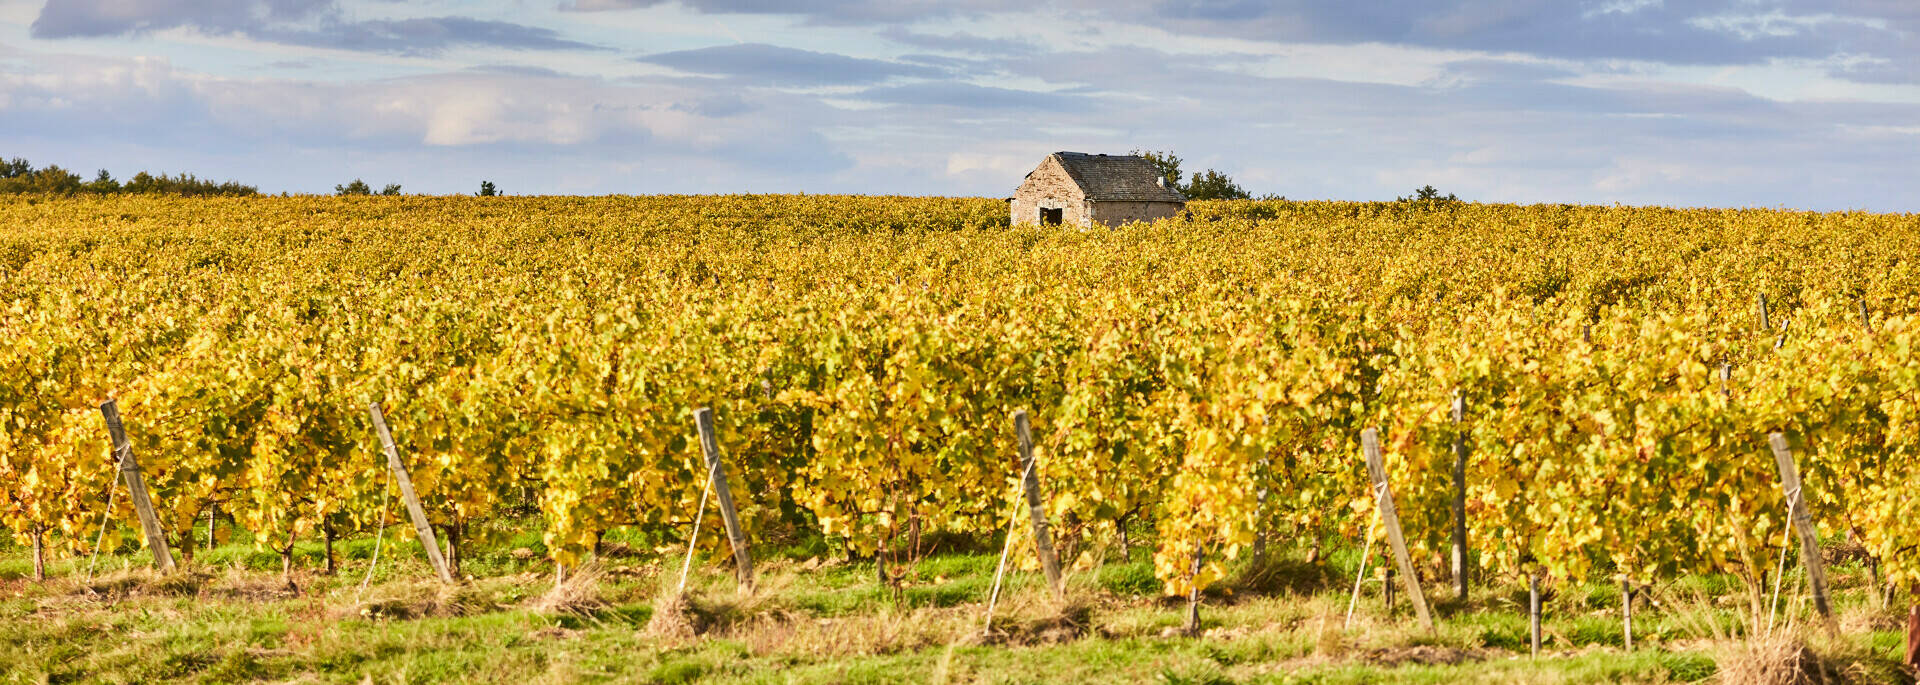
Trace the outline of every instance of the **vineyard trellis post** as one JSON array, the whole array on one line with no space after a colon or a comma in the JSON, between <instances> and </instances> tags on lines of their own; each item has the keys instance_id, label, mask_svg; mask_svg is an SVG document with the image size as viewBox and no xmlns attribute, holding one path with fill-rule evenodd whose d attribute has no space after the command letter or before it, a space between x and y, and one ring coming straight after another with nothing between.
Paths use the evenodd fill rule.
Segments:
<instances>
[{"instance_id":1,"label":"vineyard trellis post","mask_svg":"<svg viewBox=\"0 0 1920 685\"><path fill-rule=\"evenodd\" d=\"M1636 594L1630 580L1622 579L1621 584L1623 620L1624 644L1626 650L1631 652L1634 648L1633 613L1633 601Z\"/></svg>"},{"instance_id":2,"label":"vineyard trellis post","mask_svg":"<svg viewBox=\"0 0 1920 685\"><path fill-rule=\"evenodd\" d=\"M1051 590L1057 595L1063 592L1061 572L1053 545L1040 491L1038 470L1033 451L1030 422L1027 412L1023 409L1015 411L1013 416L1017 437L1020 460L1024 472L1023 489L1033 525L1037 554Z\"/></svg>"},{"instance_id":3,"label":"vineyard trellis post","mask_svg":"<svg viewBox=\"0 0 1920 685\"><path fill-rule=\"evenodd\" d=\"M1452 420L1456 431L1452 447L1454 459L1453 467L1452 530L1452 545L1451 564L1458 598L1463 601L1468 597L1469 585L1469 570L1467 532L1465 516L1467 448L1464 431L1465 397L1456 389L1452 405Z\"/></svg>"},{"instance_id":4,"label":"vineyard trellis post","mask_svg":"<svg viewBox=\"0 0 1920 685\"><path fill-rule=\"evenodd\" d=\"M1429 629L1434 628L1434 622L1409 556L1385 471L1379 444L1378 428L1370 427L1362 432L1363 451L1376 498L1376 502L1397 565L1405 583L1405 588L1423 626Z\"/></svg>"},{"instance_id":5,"label":"vineyard trellis post","mask_svg":"<svg viewBox=\"0 0 1920 685\"><path fill-rule=\"evenodd\" d=\"M1202 553L1196 548L1191 565L1192 581L1189 591L1188 602L1188 611L1186 627L1186 633L1191 636L1197 636L1201 634L1201 621L1199 612L1200 594L1200 585L1198 580L1202 565Z\"/></svg>"},{"instance_id":6,"label":"vineyard trellis post","mask_svg":"<svg viewBox=\"0 0 1920 685\"><path fill-rule=\"evenodd\" d=\"M1381 569L1382 576L1381 580L1383 588L1382 596L1383 600L1383 613L1389 616L1391 616L1394 599L1393 587L1394 575L1393 567L1389 566L1382 566Z\"/></svg>"},{"instance_id":7,"label":"vineyard trellis post","mask_svg":"<svg viewBox=\"0 0 1920 685\"><path fill-rule=\"evenodd\" d=\"M1828 596L1828 587L1816 532L1806 505L1798 470L1786 438L1783 433L1773 432L1767 437L1778 467L1782 486L1789 508L1789 520L1801 544L1801 558L1809 580L1815 606L1830 630L1837 630Z\"/></svg>"},{"instance_id":8,"label":"vineyard trellis post","mask_svg":"<svg viewBox=\"0 0 1920 685\"><path fill-rule=\"evenodd\" d=\"M400 457L379 403L369 403L369 413L382 444L390 471L398 485L420 543L441 582L451 585L455 582L433 534L430 521L416 493L407 470Z\"/></svg>"},{"instance_id":9,"label":"vineyard trellis post","mask_svg":"<svg viewBox=\"0 0 1920 685\"><path fill-rule=\"evenodd\" d=\"M717 507L722 516L729 538L729 543L735 560L737 582L742 591L749 593L753 592L753 565L747 537L734 504L721 458L715 433L712 408L704 407L695 411L695 416L703 453L709 470Z\"/></svg>"},{"instance_id":10,"label":"vineyard trellis post","mask_svg":"<svg viewBox=\"0 0 1920 685\"><path fill-rule=\"evenodd\" d=\"M1529 603L1530 656L1537 658L1542 645L1542 599L1539 584L1540 576L1536 573L1530 573L1528 577Z\"/></svg>"},{"instance_id":11,"label":"vineyard trellis post","mask_svg":"<svg viewBox=\"0 0 1920 685\"><path fill-rule=\"evenodd\" d=\"M99 406L109 431L121 478L129 491L149 547L153 552L156 566L162 573L170 573L177 569L164 533L143 478L142 473L134 454L115 400L108 400Z\"/></svg>"},{"instance_id":12,"label":"vineyard trellis post","mask_svg":"<svg viewBox=\"0 0 1920 685\"><path fill-rule=\"evenodd\" d=\"M43 527L37 525L32 528L31 539L33 558L33 574L35 582L45 582L47 578L45 564L45 531Z\"/></svg>"}]
</instances>

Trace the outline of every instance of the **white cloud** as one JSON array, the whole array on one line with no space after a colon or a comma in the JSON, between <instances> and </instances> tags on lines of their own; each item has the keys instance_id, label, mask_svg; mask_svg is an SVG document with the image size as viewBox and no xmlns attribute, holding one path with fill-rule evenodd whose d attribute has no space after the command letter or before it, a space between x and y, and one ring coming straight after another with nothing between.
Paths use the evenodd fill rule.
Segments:
<instances>
[{"instance_id":1,"label":"white cloud","mask_svg":"<svg viewBox=\"0 0 1920 685\"><path fill-rule=\"evenodd\" d=\"M1886 21L1869 17L1843 16L1829 13L1815 14L1789 14L1779 9L1756 14L1719 14L1691 18L1686 23L1701 28L1730 34L1749 40L1765 37L1788 37L1802 35L1819 28L1838 25L1845 26L1849 25L1884 31L1890 27Z\"/></svg>"},{"instance_id":2,"label":"white cloud","mask_svg":"<svg viewBox=\"0 0 1920 685\"><path fill-rule=\"evenodd\" d=\"M45 55L33 57L25 68L0 71L0 124L17 137L56 141L74 135L93 137L106 130L149 146L188 148L213 146L245 148L266 143L347 154L408 151L423 158L482 149L505 160L544 154L612 160L645 155L664 165L698 156L720 165L764 165L792 170L790 175L816 174L846 165L809 126L828 108L803 99L767 93L715 106L712 93L675 83L617 84L589 78L516 73L459 72L354 83L336 83L284 79L215 77L178 70L162 58L110 59ZM315 168L304 173L328 179L341 174ZM742 174L767 178L779 174Z\"/></svg>"},{"instance_id":3,"label":"white cloud","mask_svg":"<svg viewBox=\"0 0 1920 685\"><path fill-rule=\"evenodd\" d=\"M1608 0L1591 4L1582 14L1583 19L1590 19L1610 15L1630 15L1645 10L1664 6L1663 0Z\"/></svg>"}]
</instances>

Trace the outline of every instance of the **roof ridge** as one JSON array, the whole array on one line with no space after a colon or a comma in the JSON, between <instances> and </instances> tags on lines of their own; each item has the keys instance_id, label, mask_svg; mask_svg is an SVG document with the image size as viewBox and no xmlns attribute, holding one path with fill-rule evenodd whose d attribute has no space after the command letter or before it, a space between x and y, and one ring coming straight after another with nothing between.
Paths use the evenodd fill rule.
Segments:
<instances>
[{"instance_id":1,"label":"roof ridge","mask_svg":"<svg viewBox=\"0 0 1920 685\"><path fill-rule=\"evenodd\" d=\"M1163 202L1185 203L1187 199L1177 191L1167 186L1159 169L1143 156L1077 152L1061 150L1047 155L1057 162L1089 200Z\"/></svg>"}]
</instances>

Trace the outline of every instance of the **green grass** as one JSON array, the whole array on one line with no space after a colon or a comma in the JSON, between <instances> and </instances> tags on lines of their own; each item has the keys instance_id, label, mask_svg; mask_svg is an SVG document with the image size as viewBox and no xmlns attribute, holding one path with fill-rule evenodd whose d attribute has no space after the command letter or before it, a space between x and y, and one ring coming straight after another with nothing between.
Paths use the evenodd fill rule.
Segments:
<instances>
[{"instance_id":1,"label":"green grass","mask_svg":"<svg viewBox=\"0 0 1920 685\"><path fill-rule=\"evenodd\" d=\"M1662 588L1667 605L1637 604L1637 651L1623 651L1617 584L1598 582L1554 588L1545 616L1546 653L1529 659L1524 585L1477 586L1470 601L1456 601L1444 584L1432 584L1439 622L1432 632L1419 628L1405 600L1384 608L1378 582L1367 583L1350 626L1346 618L1357 552L1335 548L1320 565L1302 562L1303 550L1277 550L1261 568L1242 567L1206 595L1200 637L1184 635L1185 602L1164 597L1145 557L1072 572L1066 599L1053 598L1036 572L1009 570L996 612L996 638L981 639L998 551L941 554L898 568L899 587L881 584L871 562L849 562L817 540L796 542L761 559L756 595L738 596L723 561L700 558L690 582L693 614L705 631L689 638L657 634L649 628L661 586L678 579L680 558L638 535L609 534L610 552L573 594L591 600L553 608L541 602L553 586L552 568L535 553L538 535L502 530L468 549L467 571L476 578L450 590L433 583L416 544L389 531L367 589L359 590L373 554L371 538L336 542L339 575L323 575L324 552L318 544L296 547L295 592L281 580L279 554L240 542L200 551L189 572L162 579L141 568L150 558L130 546L99 560L95 579L84 580L87 559L58 559L44 585L25 578L32 564L18 545L0 549L0 683L77 682L714 682L718 683L1071 682L1225 683L1690 682L1712 678L1732 643L1714 633L1736 630L1745 587L1727 578L1687 578ZM1892 610L1873 610L1854 570L1837 566L1835 595L1849 621L1863 626L1838 642L1809 641L1824 656L1876 677L1903 678L1894 662L1905 641Z\"/></svg>"}]
</instances>

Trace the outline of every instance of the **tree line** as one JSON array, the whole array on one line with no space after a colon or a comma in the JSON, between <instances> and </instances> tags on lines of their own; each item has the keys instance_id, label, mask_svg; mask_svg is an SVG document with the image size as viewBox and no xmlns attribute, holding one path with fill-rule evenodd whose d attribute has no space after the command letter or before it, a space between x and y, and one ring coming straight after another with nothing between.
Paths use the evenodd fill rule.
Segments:
<instances>
[{"instance_id":1,"label":"tree line","mask_svg":"<svg viewBox=\"0 0 1920 685\"><path fill-rule=\"evenodd\" d=\"M185 173L173 175L139 172L125 182L115 180L107 169L100 169L92 181L84 181L80 175L57 165L36 169L24 158L17 157L0 162L0 194L18 193L49 194L166 194L188 196L256 196L259 188L234 181L216 182ZM1183 182L1182 159L1170 151L1163 152L1134 150L1133 154L1143 157L1167 179L1169 186L1191 200L1252 199L1252 195L1226 174L1210 168L1202 172L1194 172ZM402 186L396 183L387 184L376 193L368 183L357 178L350 182L334 186L334 194L342 196L368 195L399 196ZM1416 196L1396 198L1401 203L1418 202L1433 204L1459 202L1453 194L1441 195L1429 185L1416 191ZM491 181L483 181L477 196L491 196L501 194ZM1258 199L1283 200L1281 196L1269 194Z\"/></svg>"},{"instance_id":2,"label":"tree line","mask_svg":"<svg viewBox=\"0 0 1920 685\"><path fill-rule=\"evenodd\" d=\"M84 180L79 174L54 164L36 169L26 158L15 157L10 160L0 159L0 194L163 194L187 196L255 196L260 194L257 186L243 184L236 181L217 182L185 173L174 175L139 172L125 182L117 181L107 169L100 169L92 180ZM376 193L365 181L357 178L350 182L334 186L334 195L368 195L399 196L402 186L396 183L387 184ZM482 181L478 196L493 196L501 194L492 181Z\"/></svg>"},{"instance_id":3,"label":"tree line","mask_svg":"<svg viewBox=\"0 0 1920 685\"><path fill-rule=\"evenodd\" d=\"M189 196L252 196L260 194L257 187L232 181L217 182L185 173L174 175L139 172L125 182L115 180L107 169L100 169L92 180L86 182L79 174L53 164L37 170L27 159L17 157L0 162L0 193L71 194L167 194Z\"/></svg>"}]
</instances>

